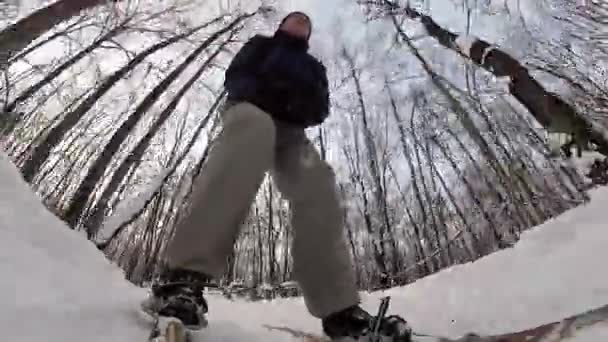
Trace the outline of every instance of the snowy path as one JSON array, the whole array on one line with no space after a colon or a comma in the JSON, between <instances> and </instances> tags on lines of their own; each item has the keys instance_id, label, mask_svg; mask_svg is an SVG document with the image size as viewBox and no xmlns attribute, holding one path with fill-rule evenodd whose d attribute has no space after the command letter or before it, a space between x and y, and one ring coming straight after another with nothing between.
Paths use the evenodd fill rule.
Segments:
<instances>
[{"instance_id":1,"label":"snowy path","mask_svg":"<svg viewBox=\"0 0 608 342\"><path fill-rule=\"evenodd\" d=\"M471 330L481 333L498 333L526 328L608 303L608 274L605 263L608 258L608 187L592 192L592 203L569 212L525 234L515 248L499 252L470 264L457 266L421 280L409 286L364 296L364 306L374 312L381 295L390 294L393 298L390 312L402 313L418 331L457 337ZM4 154L0 153L0 297L3 312L0 316L0 331L11 341L25 342L38 341L79 342L83 340L123 342L145 341L146 334L133 310L144 295L143 291L125 281L120 271L79 234L68 229L42 206ZM257 303L235 302L212 296L210 300L212 328L204 332L208 341L220 342L243 341L290 341L289 335L266 330L262 325L283 326L312 333L320 333L319 322L308 315L300 298ZM608 330L605 326L587 330L576 341L608 341ZM237 316L242 321L237 325L229 320Z\"/></svg>"}]
</instances>

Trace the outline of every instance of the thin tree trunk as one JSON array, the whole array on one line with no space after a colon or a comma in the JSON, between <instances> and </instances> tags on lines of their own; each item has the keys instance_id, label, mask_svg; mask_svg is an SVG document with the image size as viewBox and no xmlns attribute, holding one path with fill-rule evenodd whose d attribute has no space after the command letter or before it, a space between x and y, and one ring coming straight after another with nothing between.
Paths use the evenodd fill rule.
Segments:
<instances>
[{"instance_id":1,"label":"thin tree trunk","mask_svg":"<svg viewBox=\"0 0 608 342\"><path fill-rule=\"evenodd\" d=\"M257 229L258 253L258 265L257 280L254 285L258 285L264 283L264 262L263 235L261 219L261 213L257 205L255 205L255 217Z\"/></svg>"},{"instance_id":2,"label":"thin tree trunk","mask_svg":"<svg viewBox=\"0 0 608 342\"><path fill-rule=\"evenodd\" d=\"M491 227L496 240L500 242L499 234L496 229L496 224L494 220L484 208L467 178L463 175L457 164L448 152L446 147L441 144L436 137L431 137L431 141L437 146L444 156L449 162L452 168L462 180L473 201ZM479 242L473 230L468 230L473 240L473 247L478 250L480 246ZM437 175L441 181L445 191L450 193L443 179L438 172ZM457 207L457 202L452 194L451 198L453 205ZM471 227L467 224L466 224L469 228Z\"/></svg>"},{"instance_id":3,"label":"thin tree trunk","mask_svg":"<svg viewBox=\"0 0 608 342\"><path fill-rule=\"evenodd\" d=\"M415 251L414 259L416 264L424 268L422 273L426 274L428 270L427 266L422 264L423 256L419 250L421 249L419 236L421 230L422 230L414 216L407 202L406 191L403 191L399 183L397 174L391 164L388 167L397 188L397 190L402 200L403 207L410 224L413 228L415 234L418 238L414 247ZM403 285L407 283L407 277L402 277L404 276L400 274L396 276L395 280L398 284ZM404 240L410 240L411 242L410 234L407 234L406 229L404 229ZM407 254L405 259L407 262ZM403 264L406 265L405 261Z\"/></svg>"},{"instance_id":4,"label":"thin tree trunk","mask_svg":"<svg viewBox=\"0 0 608 342\"><path fill-rule=\"evenodd\" d=\"M361 208L361 213L363 217L366 229L369 236L372 247L372 252L376 265L381 272L387 273L385 261L385 254L382 249L375 237L372 219L372 214L370 211L370 206L366 186L358 166L359 154L358 141L355 136L355 153L357 160L353 160L349 152L343 147L344 154L348 161L349 161L350 175L351 180L355 185L360 187L362 202L363 200L363 208Z\"/></svg>"},{"instance_id":5,"label":"thin tree trunk","mask_svg":"<svg viewBox=\"0 0 608 342\"><path fill-rule=\"evenodd\" d=\"M414 154L416 158L418 167L418 171L424 196L428 205L428 210L430 222L427 222L427 228L425 232L427 236L426 240L430 246L433 246L430 236L430 231L435 232L435 239L437 246L432 249L437 249L441 247L439 241L439 237L436 218L434 213L435 209L432 204L432 196L428 188L426 181L426 177L423 170L423 161L420 154L420 149L423 148L421 143L418 138L416 133L416 129L414 121L414 112L413 112L410 119L410 126L411 134L414 144ZM435 271L439 271L440 266L437 258L430 258L429 260ZM415 173L415 169L411 171Z\"/></svg>"},{"instance_id":6,"label":"thin tree trunk","mask_svg":"<svg viewBox=\"0 0 608 342\"><path fill-rule=\"evenodd\" d=\"M432 200L431 205L436 208L437 218L441 226L441 232L446 244L445 249L445 253L441 253L444 261L444 268L453 264L453 259L451 251L452 248L450 242L449 244L448 228L445 216L445 205L443 197L439 193L439 191L435 177L432 176L436 167L434 158L431 156L433 155L429 137L426 133L424 142L425 146L424 149L426 158L429 165L431 176L431 184L432 190L437 196ZM441 247L439 240L438 242L439 247ZM433 133L428 133L432 135Z\"/></svg>"},{"instance_id":7,"label":"thin tree trunk","mask_svg":"<svg viewBox=\"0 0 608 342\"><path fill-rule=\"evenodd\" d=\"M289 278L289 273L290 247L290 227L284 224L283 214L284 214L282 205L280 205L279 208L278 218L279 222L279 231L284 231L283 254L283 265L282 280L286 282Z\"/></svg>"},{"instance_id":8,"label":"thin tree trunk","mask_svg":"<svg viewBox=\"0 0 608 342\"><path fill-rule=\"evenodd\" d=\"M351 250L353 260L358 260L358 255L354 239L352 228L348 221L347 210L342 209L342 216L343 224L347 233L348 240ZM357 262L354 267L356 272L357 284L361 287L361 270ZM342 201L346 201L346 194L343 183L338 184Z\"/></svg>"},{"instance_id":9,"label":"thin tree trunk","mask_svg":"<svg viewBox=\"0 0 608 342\"><path fill-rule=\"evenodd\" d=\"M375 206L381 214L386 208L386 204L382 205L386 200L386 195L384 191L380 177L380 170L378 164L378 154L371 130L369 126L367 107L364 100L363 92L359 77L353 59L344 47L342 54L349 64L351 76L355 85L361 117L363 131L364 141L368 158L367 165L374 184ZM385 214L384 219L380 225L379 234L379 243L382 255L384 256L384 268L383 272L387 275L386 264L386 246L387 242L393 255L393 263L395 259L397 250L395 241L391 239L386 238L387 232L390 232L390 222ZM395 272L398 270L394 269L391 271Z\"/></svg>"},{"instance_id":10,"label":"thin tree trunk","mask_svg":"<svg viewBox=\"0 0 608 342\"><path fill-rule=\"evenodd\" d=\"M423 217L423 221L426 225L427 221L427 215L420 189L415 174L416 169L411 157L411 151L406 139L406 132L403 123L403 121L400 117L394 97L392 94L390 86L387 85L387 89L391 105L391 110L399 132L399 136L404 156L406 159L411 176L410 177L414 192L415 197L419 205ZM415 236L417 240L415 245L419 250L422 260L427 260L424 248L420 245L422 230L416 223L413 226ZM426 262L421 266L427 268L423 271L429 274L431 266ZM412 106L412 115L415 108Z\"/></svg>"},{"instance_id":11,"label":"thin tree trunk","mask_svg":"<svg viewBox=\"0 0 608 342\"><path fill-rule=\"evenodd\" d=\"M319 138L320 152L321 159L324 161L327 160L327 150L325 142L325 135L322 126L319 126L318 129Z\"/></svg>"},{"instance_id":12,"label":"thin tree trunk","mask_svg":"<svg viewBox=\"0 0 608 342\"><path fill-rule=\"evenodd\" d=\"M268 278L270 284L274 284L276 280L275 267L276 260L275 255L275 234L274 219L273 196L273 190L272 183L269 179L267 189L267 200L268 222L267 238L268 250Z\"/></svg>"}]
</instances>

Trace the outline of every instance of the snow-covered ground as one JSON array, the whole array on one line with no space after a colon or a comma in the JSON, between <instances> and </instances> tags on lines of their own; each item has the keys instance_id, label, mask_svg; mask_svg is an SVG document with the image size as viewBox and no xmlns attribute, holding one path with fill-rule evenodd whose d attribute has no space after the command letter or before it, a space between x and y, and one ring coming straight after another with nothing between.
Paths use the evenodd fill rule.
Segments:
<instances>
[{"instance_id":1,"label":"snow-covered ground","mask_svg":"<svg viewBox=\"0 0 608 342\"><path fill-rule=\"evenodd\" d=\"M608 187L592 191L592 201L524 234L521 240L514 248L501 251L472 263L453 267L403 288L396 288L382 293L364 294L364 306L375 313L380 297L391 294L392 302L390 312L404 315L418 332L457 337L472 330L481 333L498 333L522 329L600 306L608 303L608 273L605 268L608 257ZM12 342L51 341L74 342L87 341L122 342L145 341L147 334L144 322L134 312L145 292L124 280L121 271L111 264L83 236L69 229L45 209L4 154L0 153L0 323L0 332ZM221 342L226 341L289 341L293 337L282 332L269 331L264 325L290 328L316 334L321 333L319 321L309 316L300 298L254 303L229 301L220 297L210 296L211 327L203 333L205 341ZM608 329L605 325L582 333L575 341L608 341Z\"/></svg>"}]
</instances>

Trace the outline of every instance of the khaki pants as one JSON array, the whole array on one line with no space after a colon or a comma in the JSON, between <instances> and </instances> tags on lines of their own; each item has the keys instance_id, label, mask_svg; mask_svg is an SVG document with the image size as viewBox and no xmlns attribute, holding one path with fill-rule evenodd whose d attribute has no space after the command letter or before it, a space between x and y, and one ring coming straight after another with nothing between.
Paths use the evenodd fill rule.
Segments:
<instances>
[{"instance_id":1,"label":"khaki pants","mask_svg":"<svg viewBox=\"0 0 608 342\"><path fill-rule=\"evenodd\" d=\"M307 307L312 315L321 318L345 308L359 303L353 266L343 229L341 210L336 190L334 173L329 165L322 160L302 129L275 123L269 115L250 103L242 102L229 107L223 114L223 129L212 148L201 173L195 183L192 208L179 224L167 252L169 266L201 272L219 278L225 270L227 258L231 253L241 225L246 217L266 172L270 171L280 191L290 201L292 210L292 225L295 231L292 250L295 277L302 289Z\"/></svg>"}]
</instances>

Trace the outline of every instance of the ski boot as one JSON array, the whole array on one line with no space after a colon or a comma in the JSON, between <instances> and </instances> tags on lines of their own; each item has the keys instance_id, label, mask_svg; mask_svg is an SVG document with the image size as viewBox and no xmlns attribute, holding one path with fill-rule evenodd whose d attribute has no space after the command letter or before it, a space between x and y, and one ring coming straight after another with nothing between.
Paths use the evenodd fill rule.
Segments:
<instances>
[{"instance_id":1,"label":"ski boot","mask_svg":"<svg viewBox=\"0 0 608 342\"><path fill-rule=\"evenodd\" d=\"M141 303L141 307L144 312L150 316L156 318L177 318L188 330L199 330L206 327L208 324L206 317L208 310L208 305L203 295L204 288L209 279L207 276L194 272L183 270L171 270L160 278L164 280L153 285L148 297Z\"/></svg>"},{"instance_id":2,"label":"ski boot","mask_svg":"<svg viewBox=\"0 0 608 342\"><path fill-rule=\"evenodd\" d=\"M373 342L411 342L412 330L404 319L396 315L385 317L383 312L377 316L373 316L358 306L353 306L333 314L322 320L323 332L333 341L350 341Z\"/></svg>"}]
</instances>

